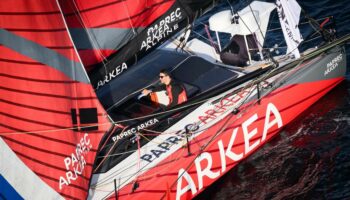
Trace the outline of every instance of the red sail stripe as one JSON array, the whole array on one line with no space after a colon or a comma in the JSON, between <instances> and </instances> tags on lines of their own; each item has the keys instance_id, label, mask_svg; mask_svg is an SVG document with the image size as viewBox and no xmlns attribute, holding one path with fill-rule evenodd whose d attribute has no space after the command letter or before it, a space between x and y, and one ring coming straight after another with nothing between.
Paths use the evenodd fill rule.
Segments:
<instances>
[{"instance_id":1,"label":"red sail stripe","mask_svg":"<svg viewBox=\"0 0 350 200\"><path fill-rule=\"evenodd\" d=\"M51 141L59 143L66 145L74 146L77 144L70 142L69 142L66 140L62 140L54 138L49 137L44 134L39 135L41 134L25 131L27 130L16 128L17 127L12 127L2 123L0 123L1 127L2 127L1 130L0 134L1 138L3 135L11 135L12 138L13 136L18 134L21 135L21 133L26 134L33 136L33 138L31 139L36 140L43 139L44 142ZM52 136L52 133L51 134Z\"/></svg>"},{"instance_id":2,"label":"red sail stripe","mask_svg":"<svg viewBox=\"0 0 350 200\"><path fill-rule=\"evenodd\" d=\"M7 12L34 13L44 13L59 12L58 7L57 9L56 3L49 2L48 0L36 0L32 1L24 0L10 0L12 1L7 1L1 4L0 11L1 12Z\"/></svg>"},{"instance_id":3,"label":"red sail stripe","mask_svg":"<svg viewBox=\"0 0 350 200\"><path fill-rule=\"evenodd\" d=\"M56 110L51 109L47 108L38 107L26 105L11 101L8 101L4 99L0 99L0 102L7 103L5 104L15 105L15 106L27 108L39 111L51 112L52 113L61 114L70 116L71 114L71 112L67 112ZM97 116L101 117L106 115L103 113L97 113ZM94 132L101 133L100 131L96 131ZM77 117L80 117L79 113L78 115L77 113Z\"/></svg>"},{"instance_id":4,"label":"red sail stripe","mask_svg":"<svg viewBox=\"0 0 350 200\"><path fill-rule=\"evenodd\" d=\"M5 116L9 122L10 120L11 119L18 120L22 122L26 122L31 123L36 125L40 125L45 126L52 129L67 129L72 128L69 126L60 126L55 123L49 123L43 122L39 117L39 120L33 120L30 118L26 118L22 117L21 113L17 113L20 115L14 115L3 112L0 111L0 115Z\"/></svg>"},{"instance_id":5,"label":"red sail stripe","mask_svg":"<svg viewBox=\"0 0 350 200\"><path fill-rule=\"evenodd\" d=\"M0 102L16 106L30 109L39 111L55 113L56 114L68 115L69 117L71 114L71 112L62 111L58 110L50 109L51 108L46 108L35 106L28 105L15 102L10 100L11 101L6 100L2 98L1 97ZM102 116L101 112L99 115Z\"/></svg>"},{"instance_id":6,"label":"red sail stripe","mask_svg":"<svg viewBox=\"0 0 350 200\"><path fill-rule=\"evenodd\" d=\"M13 75L2 73L0 71L0 76L1 76L14 79L19 80L31 81L36 82L53 83L70 84L74 83L78 83L77 81L65 80L54 80L40 79L22 76Z\"/></svg>"},{"instance_id":7,"label":"red sail stripe","mask_svg":"<svg viewBox=\"0 0 350 200\"><path fill-rule=\"evenodd\" d=\"M12 88L8 88L0 86L0 91L2 90L8 92L13 92L18 95L25 95L25 98L34 98L37 96L39 96L39 98L45 97L49 97L53 98L52 101L57 101L57 99L61 99L76 100L91 100L96 99L97 101L97 97L73 97L69 95L64 95L66 96L61 95L49 94L45 93L35 92L23 90L16 89ZM1 91L0 94L2 93Z\"/></svg>"},{"instance_id":8,"label":"red sail stripe","mask_svg":"<svg viewBox=\"0 0 350 200\"><path fill-rule=\"evenodd\" d=\"M95 67L93 65L99 62L102 62L104 58L100 55L102 54L105 57L107 57L112 54L118 51L105 49L92 50L86 49L88 50L79 50L79 54L82 61L86 70L89 71Z\"/></svg>"},{"instance_id":9,"label":"red sail stripe","mask_svg":"<svg viewBox=\"0 0 350 200\"><path fill-rule=\"evenodd\" d=\"M36 43L42 46L44 46L60 54L77 62L79 61L78 57L72 52L74 52L74 48L61 48L64 47L69 47L69 46L73 47L72 43L68 40L70 40L68 36L60 41L59 43L54 42L55 40L58 36L64 34L62 33L45 33L45 35L50 35L50 38L49 36L45 37L43 37L43 33L17 33L17 35L27 39ZM38 63L38 61L32 59L17 52L16 52L9 48L4 46L0 46L0 51L2 52L0 55L0 59L16 60L26 62ZM42 65L42 63L39 64Z\"/></svg>"},{"instance_id":10,"label":"red sail stripe","mask_svg":"<svg viewBox=\"0 0 350 200\"><path fill-rule=\"evenodd\" d=\"M9 143L16 144L20 146L39 151L49 154L57 155L58 156L63 157L63 158L67 156L66 154L63 154L59 152L55 151L51 151L44 148L40 148L36 145L29 145L29 144L25 142L21 142L20 140L16 140L12 138L6 136L2 136L2 138L3 138Z\"/></svg>"},{"instance_id":11,"label":"red sail stripe","mask_svg":"<svg viewBox=\"0 0 350 200\"><path fill-rule=\"evenodd\" d=\"M82 1L75 1L75 6L72 2L60 1L63 10L66 15L69 27L74 27L76 28L81 27L94 28L98 27L121 28L144 27L149 25L168 10L175 1L173 0L141 0L136 4L134 0L118 1L114 1L114 4L107 0L101 1L84 0ZM78 10L79 15L72 15L72 13L77 13ZM132 19L132 26L129 20Z\"/></svg>"},{"instance_id":12,"label":"red sail stripe","mask_svg":"<svg viewBox=\"0 0 350 200\"><path fill-rule=\"evenodd\" d=\"M2 16L2 20L0 22L0 26L7 30L11 31L15 34L26 39L47 47L53 47L52 49L64 55L69 58L74 58L75 61L79 61L78 57L74 54L70 54L73 49L61 48L64 47L72 47L72 45L69 36L65 32L65 27L63 22L59 20L56 20L57 17L61 17L61 15L50 15L50 19L46 16L41 16L29 17L25 16L15 17L16 23L11 23L14 16ZM43 32L45 32L45 37L43 37ZM61 38L60 40L56 40L55 38ZM5 49L1 49L2 53ZM54 25L55 27L51 27Z\"/></svg>"}]
</instances>

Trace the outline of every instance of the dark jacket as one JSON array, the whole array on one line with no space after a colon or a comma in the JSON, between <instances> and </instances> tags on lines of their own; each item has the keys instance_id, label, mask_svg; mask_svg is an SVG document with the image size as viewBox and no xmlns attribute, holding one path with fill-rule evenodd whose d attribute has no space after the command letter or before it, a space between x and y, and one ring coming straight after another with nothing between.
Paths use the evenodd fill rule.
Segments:
<instances>
[{"instance_id":1,"label":"dark jacket","mask_svg":"<svg viewBox=\"0 0 350 200\"><path fill-rule=\"evenodd\" d=\"M169 85L167 86L164 84L159 85L151 89L155 92L166 90L167 95L169 98L169 104L167 107L169 108L187 101L187 96L186 92L184 88L181 84L177 82L172 79Z\"/></svg>"}]
</instances>

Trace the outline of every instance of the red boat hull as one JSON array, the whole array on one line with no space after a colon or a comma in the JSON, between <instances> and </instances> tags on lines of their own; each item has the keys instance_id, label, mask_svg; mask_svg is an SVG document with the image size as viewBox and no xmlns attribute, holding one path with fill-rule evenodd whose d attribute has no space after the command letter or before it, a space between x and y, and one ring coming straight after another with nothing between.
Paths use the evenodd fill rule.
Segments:
<instances>
[{"instance_id":1,"label":"red boat hull","mask_svg":"<svg viewBox=\"0 0 350 200\"><path fill-rule=\"evenodd\" d=\"M191 155L188 157L186 149L181 149L169 157L155 167L138 177L138 181L139 187L132 193L132 182L118 191L118 198L150 199L159 199L163 198L172 199L190 199L197 195L227 172L241 161L257 150L274 136L285 126L343 80L345 78L335 78L333 79L291 85L278 89L261 99L260 104L246 107L249 110L239 118L239 114L230 114L218 123L211 127L191 142ZM219 133L215 139L203 150L200 149L204 142L217 133ZM236 160L230 159L229 152L233 153ZM281 119L281 123L277 122L276 118ZM266 137L263 136L264 130L266 131ZM182 173L186 175L179 178ZM221 127L225 127L223 131Z\"/></svg>"}]
</instances>

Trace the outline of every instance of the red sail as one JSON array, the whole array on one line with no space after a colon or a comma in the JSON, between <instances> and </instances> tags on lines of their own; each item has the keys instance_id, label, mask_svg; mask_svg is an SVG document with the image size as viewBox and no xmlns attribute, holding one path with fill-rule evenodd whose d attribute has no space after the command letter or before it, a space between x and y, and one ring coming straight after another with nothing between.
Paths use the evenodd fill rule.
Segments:
<instances>
[{"instance_id":1,"label":"red sail","mask_svg":"<svg viewBox=\"0 0 350 200\"><path fill-rule=\"evenodd\" d=\"M67 198L84 199L87 195L92 168L100 140L104 133L110 129L111 125L104 110L97 99L89 80L74 48L68 33L59 7L55 0L2 0L0 4L0 133L0 174L23 199L36 199L41 198L52 199L60 196Z\"/></svg>"},{"instance_id":2,"label":"red sail","mask_svg":"<svg viewBox=\"0 0 350 200\"><path fill-rule=\"evenodd\" d=\"M140 1L128 0L123 1L117 0L104 0L100 1L90 0L77 0L71 1L59 0L66 18L68 26L83 62L87 69L91 69L92 65L99 63L105 59L111 54L116 52L129 41L132 39L146 27L150 26L155 20L161 16L171 7L175 0L138 0Z\"/></svg>"},{"instance_id":3,"label":"red sail","mask_svg":"<svg viewBox=\"0 0 350 200\"><path fill-rule=\"evenodd\" d=\"M102 0L98 1L90 0L76 0L70 1L62 0L58 0L61 6L74 43L87 70L93 87L97 90L115 78L126 72L133 65L156 48L161 44L193 22L194 19L214 4L216 0L139 0L135 2L134 0Z\"/></svg>"}]
</instances>

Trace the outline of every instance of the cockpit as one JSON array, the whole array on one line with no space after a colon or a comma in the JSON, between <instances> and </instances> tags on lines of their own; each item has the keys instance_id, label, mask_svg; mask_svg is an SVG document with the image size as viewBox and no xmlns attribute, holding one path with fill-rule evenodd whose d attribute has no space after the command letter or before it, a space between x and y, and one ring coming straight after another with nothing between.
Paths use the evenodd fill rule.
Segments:
<instances>
[{"instance_id":1,"label":"cockpit","mask_svg":"<svg viewBox=\"0 0 350 200\"><path fill-rule=\"evenodd\" d=\"M164 50L157 50L151 55L146 57L139 63L129 69L119 77L116 77L112 82L98 90L97 94L101 102L111 117L116 122L123 121L127 126L130 119L137 120L145 116L155 113L164 111L164 108L146 98L140 98L141 91L146 88L159 84L158 74L161 69L166 69L170 71L173 78L184 86L189 100L197 95L205 92L220 84L238 77L239 73L222 65L211 63L202 58L185 54L171 52ZM136 123L134 121L129 123Z\"/></svg>"}]
</instances>

